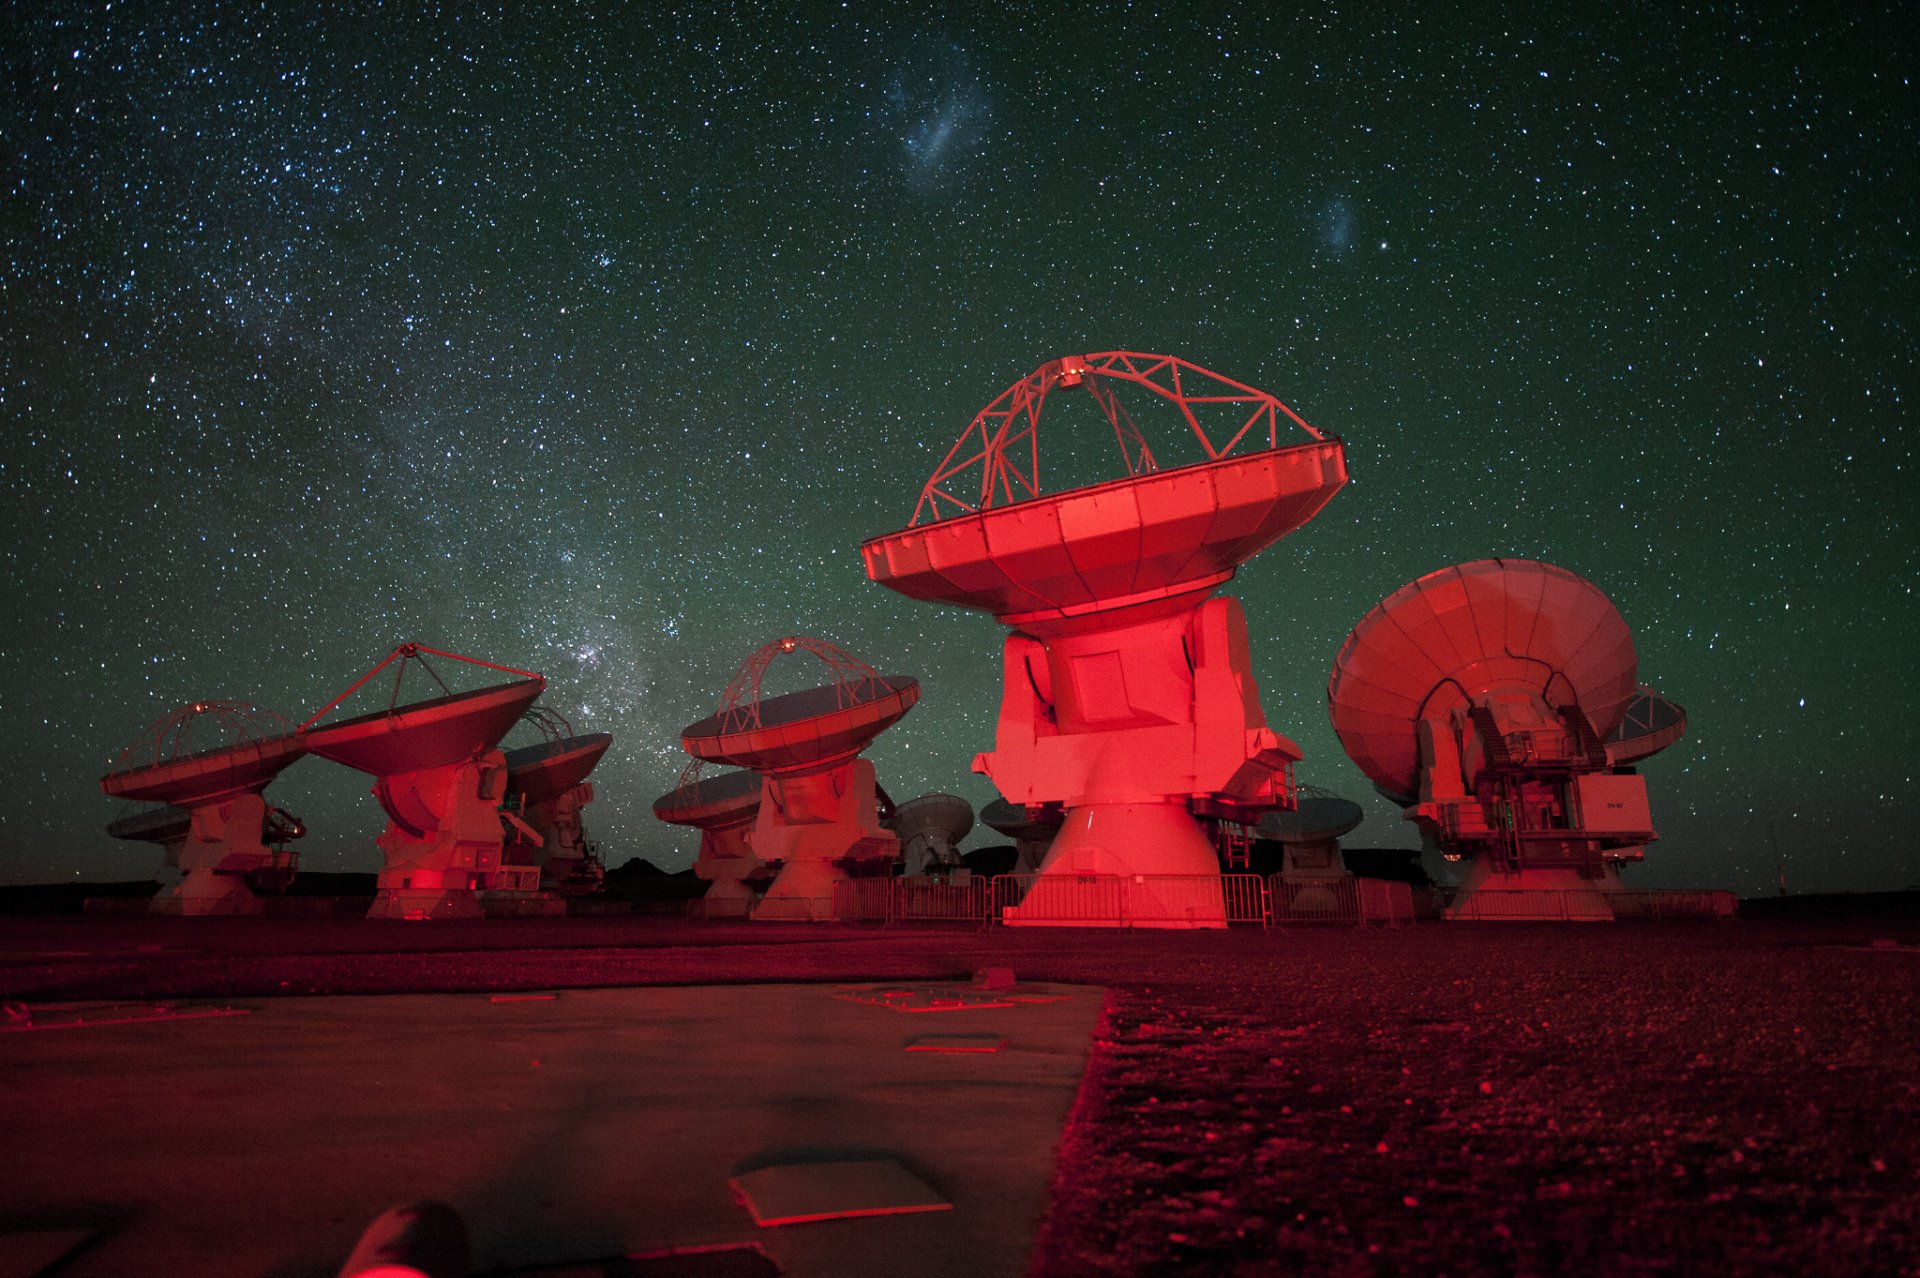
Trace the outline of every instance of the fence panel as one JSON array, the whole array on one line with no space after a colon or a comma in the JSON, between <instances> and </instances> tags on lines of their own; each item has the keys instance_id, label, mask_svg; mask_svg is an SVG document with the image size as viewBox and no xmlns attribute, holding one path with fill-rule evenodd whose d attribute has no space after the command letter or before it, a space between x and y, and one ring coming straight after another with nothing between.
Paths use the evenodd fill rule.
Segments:
<instances>
[{"instance_id":1,"label":"fence panel","mask_svg":"<svg viewBox=\"0 0 1920 1278\"><path fill-rule=\"evenodd\" d=\"M1365 878L1355 878L1357 891L1358 921L1362 924L1376 924L1392 927L1411 924L1414 920L1414 900L1412 886L1406 882Z\"/></svg>"},{"instance_id":2,"label":"fence panel","mask_svg":"<svg viewBox=\"0 0 1920 1278\"><path fill-rule=\"evenodd\" d=\"M1609 893L1608 898L1617 918L1669 918L1680 917L1733 918L1737 912L1737 898L1733 892L1721 890L1677 890L1625 890Z\"/></svg>"},{"instance_id":3,"label":"fence panel","mask_svg":"<svg viewBox=\"0 0 1920 1278\"><path fill-rule=\"evenodd\" d=\"M1358 925L1362 919L1355 879L1348 877L1317 879L1289 879L1277 874L1270 879L1273 919L1278 924L1312 924L1316 923Z\"/></svg>"},{"instance_id":4,"label":"fence panel","mask_svg":"<svg viewBox=\"0 0 1920 1278\"><path fill-rule=\"evenodd\" d=\"M990 898L989 879L976 877L961 881L923 876L904 876L891 880L892 890L888 916L894 921L914 921L985 922L989 916Z\"/></svg>"},{"instance_id":5,"label":"fence panel","mask_svg":"<svg viewBox=\"0 0 1920 1278\"><path fill-rule=\"evenodd\" d=\"M1271 926L1273 913L1271 892L1267 880L1258 874L1222 874L1221 879L1229 924L1257 924L1262 927Z\"/></svg>"},{"instance_id":6,"label":"fence panel","mask_svg":"<svg viewBox=\"0 0 1920 1278\"><path fill-rule=\"evenodd\" d=\"M689 919L699 921L735 920L748 918L759 897L752 897L731 899L709 900L703 897L686 902L686 915Z\"/></svg>"},{"instance_id":7,"label":"fence panel","mask_svg":"<svg viewBox=\"0 0 1920 1278\"><path fill-rule=\"evenodd\" d=\"M1063 926L1083 925L1118 926L1124 924L1122 881L1117 875L1045 875L997 875L992 882L993 921L1021 925Z\"/></svg>"},{"instance_id":8,"label":"fence panel","mask_svg":"<svg viewBox=\"0 0 1920 1278\"><path fill-rule=\"evenodd\" d=\"M1229 919L1222 875L1134 875L1121 878L1121 923L1128 926L1223 926Z\"/></svg>"},{"instance_id":9,"label":"fence panel","mask_svg":"<svg viewBox=\"0 0 1920 1278\"><path fill-rule=\"evenodd\" d=\"M884 922L888 921L892 879L887 878L869 878L838 881L834 883L833 918L840 922Z\"/></svg>"}]
</instances>

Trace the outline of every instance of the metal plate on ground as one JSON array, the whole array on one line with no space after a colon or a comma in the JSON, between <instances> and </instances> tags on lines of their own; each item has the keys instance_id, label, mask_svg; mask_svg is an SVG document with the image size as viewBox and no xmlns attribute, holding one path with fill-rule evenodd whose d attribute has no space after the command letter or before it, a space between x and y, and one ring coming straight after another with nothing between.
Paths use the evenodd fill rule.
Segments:
<instances>
[{"instance_id":1,"label":"metal plate on ground","mask_svg":"<svg viewBox=\"0 0 1920 1278\"><path fill-rule=\"evenodd\" d=\"M1003 1037L991 1034L935 1034L916 1037L908 1042L905 1050L912 1052L951 1053L993 1053L1005 1050L1008 1041Z\"/></svg>"},{"instance_id":2,"label":"metal plate on ground","mask_svg":"<svg viewBox=\"0 0 1920 1278\"><path fill-rule=\"evenodd\" d=\"M890 1159L790 1164L767 1167L728 1179L731 1187L761 1227L861 1217L950 1210L952 1204L900 1164Z\"/></svg>"}]
</instances>

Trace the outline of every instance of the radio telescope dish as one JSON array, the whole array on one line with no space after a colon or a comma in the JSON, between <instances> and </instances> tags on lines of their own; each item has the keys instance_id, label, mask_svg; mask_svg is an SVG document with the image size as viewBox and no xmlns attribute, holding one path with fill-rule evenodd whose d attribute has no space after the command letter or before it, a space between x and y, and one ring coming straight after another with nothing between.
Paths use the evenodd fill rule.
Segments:
<instances>
[{"instance_id":1,"label":"radio telescope dish","mask_svg":"<svg viewBox=\"0 0 1920 1278\"><path fill-rule=\"evenodd\" d=\"M1363 811L1357 803L1334 795L1310 795L1302 794L1294 810L1275 810L1261 816L1256 828L1259 837L1288 845L1333 842L1356 828L1363 818Z\"/></svg>"},{"instance_id":2,"label":"radio telescope dish","mask_svg":"<svg viewBox=\"0 0 1920 1278\"><path fill-rule=\"evenodd\" d=\"M1037 873L1064 820L1064 812L1058 808L1029 809L1001 798L993 800L980 813L981 822L1014 841L1017 851L1014 872L1021 874Z\"/></svg>"},{"instance_id":3,"label":"radio telescope dish","mask_svg":"<svg viewBox=\"0 0 1920 1278\"><path fill-rule=\"evenodd\" d=\"M1638 859L1653 837L1642 777L1614 773L1602 738L1620 725L1635 694L1636 653L1627 625L1605 593L1574 573L1536 560L1483 560L1438 570L1397 590L1364 616L1339 650L1329 684L1329 711L1336 733L1350 757L1383 793L1410 796L1408 814L1445 856L1473 862L1448 916L1612 918L1605 891L1618 885L1617 862Z\"/></svg>"},{"instance_id":4,"label":"radio telescope dish","mask_svg":"<svg viewBox=\"0 0 1920 1278\"><path fill-rule=\"evenodd\" d=\"M535 725L547 739L534 744L504 751L508 820L515 829L502 855L507 866L537 867L537 879L520 890L552 892L574 896L600 891L604 883L604 867L584 828L580 810L595 797L588 778L613 742L609 733L575 735L570 724L559 714L536 705L526 710L522 721Z\"/></svg>"},{"instance_id":5,"label":"radio telescope dish","mask_svg":"<svg viewBox=\"0 0 1920 1278\"><path fill-rule=\"evenodd\" d=\"M663 822L695 828L702 832L694 873L709 884L700 907L707 918L747 917L760 896L754 885L765 886L766 867L747 845L747 832L754 824L761 805L762 777L749 770L732 770L703 776L703 760L691 760L675 789L657 798L653 805L654 816Z\"/></svg>"},{"instance_id":6,"label":"radio telescope dish","mask_svg":"<svg viewBox=\"0 0 1920 1278\"><path fill-rule=\"evenodd\" d=\"M1609 760L1616 765L1632 763L1652 756L1678 741L1688 729L1685 709L1642 684L1637 688L1618 725L1604 740Z\"/></svg>"},{"instance_id":7,"label":"radio telescope dish","mask_svg":"<svg viewBox=\"0 0 1920 1278\"><path fill-rule=\"evenodd\" d=\"M162 804L136 809L117 818L106 827L106 834L116 839L154 843L169 849L184 841L191 825L191 813L183 808Z\"/></svg>"},{"instance_id":8,"label":"radio telescope dish","mask_svg":"<svg viewBox=\"0 0 1920 1278\"><path fill-rule=\"evenodd\" d=\"M272 809L261 795L274 778L306 752L294 727L281 716L242 701L204 700L190 703L155 721L119 755L112 770L100 779L101 792L112 798L168 804L185 811L189 829L175 841L153 840L147 834L119 835L163 843L170 863L184 872L181 881L155 895L149 910L162 914L256 914L262 908L249 883L271 871L290 877L297 858L265 844Z\"/></svg>"},{"instance_id":9,"label":"radio telescope dish","mask_svg":"<svg viewBox=\"0 0 1920 1278\"><path fill-rule=\"evenodd\" d=\"M853 876L881 872L898 856L899 841L878 823L876 785L872 764L858 756L872 740L911 709L921 695L918 680L906 675L882 675L833 644L796 635L767 644L749 656L726 688L718 712L683 729L682 746L694 757L761 772L763 800L748 843L756 857L782 867L752 914L755 919L828 920L834 916L834 885ZM774 659L798 652L815 657L827 669L831 682L803 691L762 699L761 683Z\"/></svg>"},{"instance_id":10,"label":"radio telescope dish","mask_svg":"<svg viewBox=\"0 0 1920 1278\"><path fill-rule=\"evenodd\" d=\"M374 792L390 822L377 841L386 857L369 917L417 919L481 916L479 890L524 886L523 877L503 871L500 808L505 795L508 768L497 743L545 689L542 676L408 642L398 647L303 725L304 741L310 752L375 776ZM386 709L319 726L315 725L382 671L399 662ZM470 691L452 692L426 661L428 654L513 676L510 680ZM442 696L402 704L400 686L416 663L442 689Z\"/></svg>"},{"instance_id":11,"label":"radio telescope dish","mask_svg":"<svg viewBox=\"0 0 1920 1278\"><path fill-rule=\"evenodd\" d=\"M957 847L974 825L974 813L970 804L962 797L944 793L930 793L901 804L886 824L901 841L904 863L909 874L922 874L959 868L961 863Z\"/></svg>"},{"instance_id":12,"label":"radio telescope dish","mask_svg":"<svg viewBox=\"0 0 1920 1278\"><path fill-rule=\"evenodd\" d=\"M1181 897L1155 901L1140 912L1161 926L1225 927L1218 859L1193 810L1250 820L1262 809L1292 804L1291 769L1300 751L1266 725L1251 672L1244 617L1236 600L1208 598L1244 561L1311 520L1347 481L1343 443L1311 426L1275 397L1172 356L1106 351L1052 360L1009 388L976 415L923 488L908 527L867 541L861 549L869 578L912 598L986 611L1014 630L1003 647L1003 698L995 749L975 759L1008 801L1028 809L1061 805L1066 818L1040 874L1145 876ZM1041 484L1040 420L1050 393L1082 389L1091 396L1116 442L1120 475L1108 481L1048 494ZM1164 470L1122 398L1129 395L1175 419L1204 460ZM1303 432L1304 442L1282 442L1281 430ZM1014 907L1003 921L1030 923Z\"/></svg>"},{"instance_id":13,"label":"radio telescope dish","mask_svg":"<svg viewBox=\"0 0 1920 1278\"><path fill-rule=\"evenodd\" d=\"M1281 844L1281 868L1274 886L1285 917L1298 919L1318 916L1333 919L1342 915L1342 892L1352 879L1340 854L1339 839L1359 825L1364 813L1358 804L1336 795L1302 784L1295 809L1276 809L1261 815L1255 827L1255 837Z\"/></svg>"}]
</instances>

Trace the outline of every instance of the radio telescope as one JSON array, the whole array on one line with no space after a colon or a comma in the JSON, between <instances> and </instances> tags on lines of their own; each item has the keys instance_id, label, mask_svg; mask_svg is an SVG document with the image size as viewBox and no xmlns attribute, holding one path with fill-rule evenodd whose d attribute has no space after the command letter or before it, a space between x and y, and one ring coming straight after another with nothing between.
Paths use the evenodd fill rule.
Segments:
<instances>
[{"instance_id":1,"label":"radio telescope","mask_svg":"<svg viewBox=\"0 0 1920 1278\"><path fill-rule=\"evenodd\" d=\"M570 723L559 714L535 704L521 718L543 734L542 742L503 752L507 769L505 814L514 836L503 849L504 873L518 866L533 866L536 872L529 885L523 873L518 891L540 890L574 897L598 892L604 884L604 868L584 829L580 810L595 797L593 785L587 779L613 742L610 733L575 735Z\"/></svg>"},{"instance_id":2,"label":"radio telescope","mask_svg":"<svg viewBox=\"0 0 1920 1278\"><path fill-rule=\"evenodd\" d=\"M701 837L694 873L710 885L702 899L702 910L708 918L748 916L772 875L747 844L748 831L754 824L761 805L762 778L751 770L732 770L703 777L704 759L690 760L675 789L657 798L652 809L657 820L699 829Z\"/></svg>"},{"instance_id":3,"label":"radio telescope","mask_svg":"<svg viewBox=\"0 0 1920 1278\"><path fill-rule=\"evenodd\" d=\"M1394 592L1361 619L1338 652L1328 690L1332 723L1347 753L1382 792L1395 797L1443 856L1469 863L1448 917L1612 919L1606 893L1618 887L1618 863L1643 858L1644 844L1655 838L1643 778L1616 765L1605 740L1619 729L1636 694L1636 656L1629 628L1607 596L1583 578L1550 564L1520 559L1476 561L1435 571Z\"/></svg>"},{"instance_id":4,"label":"radio telescope","mask_svg":"<svg viewBox=\"0 0 1920 1278\"><path fill-rule=\"evenodd\" d=\"M168 863L183 871L182 881L156 894L149 909L155 914L257 914L262 908L250 885L269 882L283 889L296 864L295 855L267 846L269 836L298 837L298 822L278 824L262 793L276 776L307 750L290 723L279 715L240 701L209 700L190 703L157 720L120 754L111 771L100 779L101 791L109 797L166 804L184 811L186 831L177 830L178 818L135 813L108 828L117 837L159 842L167 849Z\"/></svg>"},{"instance_id":5,"label":"radio telescope","mask_svg":"<svg viewBox=\"0 0 1920 1278\"><path fill-rule=\"evenodd\" d=\"M769 643L749 656L725 690L718 712L683 729L682 746L697 758L746 768L761 774L761 803L748 843L754 855L779 870L752 915L757 920L825 921L834 918L834 884L848 879L885 873L899 853L899 840L878 822L875 768L859 754L919 700L918 680L906 675L880 675L860 660L824 641L794 635ZM797 652L809 654L826 666L831 682L803 691L762 699L761 682L774 658Z\"/></svg>"},{"instance_id":6,"label":"radio telescope","mask_svg":"<svg viewBox=\"0 0 1920 1278\"><path fill-rule=\"evenodd\" d=\"M1336 890L1352 878L1340 856L1340 838L1358 826L1364 815L1359 805L1343 797L1301 785L1296 808L1275 810L1262 815L1256 826L1257 837L1279 843L1282 849L1281 885L1287 894L1287 907L1293 914L1318 913L1332 915L1340 909Z\"/></svg>"},{"instance_id":7,"label":"radio telescope","mask_svg":"<svg viewBox=\"0 0 1920 1278\"><path fill-rule=\"evenodd\" d=\"M929 793L901 804L884 825L901 840L904 871L909 874L949 873L964 868L957 847L973 827L974 815L971 805L962 797L944 793Z\"/></svg>"},{"instance_id":8,"label":"radio telescope","mask_svg":"<svg viewBox=\"0 0 1920 1278\"><path fill-rule=\"evenodd\" d=\"M1638 687L1628 704L1618 727L1608 734L1605 743L1609 761L1617 766L1638 762L1655 754L1673 744L1686 734L1687 721L1684 709L1643 684Z\"/></svg>"},{"instance_id":9,"label":"radio telescope","mask_svg":"<svg viewBox=\"0 0 1920 1278\"><path fill-rule=\"evenodd\" d=\"M1036 874L1060 828L1064 814L1056 808L1028 809L1001 799L994 799L980 813L981 822L1005 836L1014 840L1017 851L1014 872L1020 874Z\"/></svg>"},{"instance_id":10,"label":"radio telescope","mask_svg":"<svg viewBox=\"0 0 1920 1278\"><path fill-rule=\"evenodd\" d=\"M1236 599L1211 597L1249 557L1311 520L1346 481L1344 446L1269 395L1172 356L1109 352L1055 359L1016 383L977 414L923 488L909 526L862 545L868 577L909 597L990 612L1011 631L1003 647L1003 692L994 748L973 761L1008 801L1031 812L1057 804L1065 820L1038 873L1045 875L1175 876L1129 886L1162 898L1141 914L1177 921L1160 926L1225 927L1218 857L1194 813L1196 806L1250 823L1264 810L1293 804L1291 770L1300 750L1267 726L1251 671L1245 618ZM1039 425L1050 394L1077 388L1091 396L1118 446L1119 478L1049 494L1041 486ZM1122 400L1122 393L1169 407L1202 460L1164 469ZM1281 430L1289 422L1306 442L1282 443ZM1014 906L1003 921L1030 922Z\"/></svg>"},{"instance_id":11,"label":"radio telescope","mask_svg":"<svg viewBox=\"0 0 1920 1278\"><path fill-rule=\"evenodd\" d=\"M377 842L385 856L369 918L416 919L479 917L482 911L477 892L500 884L503 840L500 810L506 790L508 768L497 743L544 690L542 676L408 642L398 647L303 725L303 743L310 752L375 776L373 792L390 821ZM316 724L381 672L398 662L387 708L322 726ZM512 680L465 692L453 693L425 661L428 654L514 676ZM415 663L432 678L445 695L402 705L401 681Z\"/></svg>"}]
</instances>

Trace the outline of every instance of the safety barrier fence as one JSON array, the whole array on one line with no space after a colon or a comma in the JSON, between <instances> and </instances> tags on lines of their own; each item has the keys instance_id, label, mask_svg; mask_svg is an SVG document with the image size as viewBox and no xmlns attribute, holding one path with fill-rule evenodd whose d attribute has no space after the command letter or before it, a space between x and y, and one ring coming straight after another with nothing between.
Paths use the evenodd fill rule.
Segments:
<instances>
[{"instance_id":1,"label":"safety barrier fence","mask_svg":"<svg viewBox=\"0 0 1920 1278\"><path fill-rule=\"evenodd\" d=\"M1678 917L1728 919L1735 917L1738 910L1738 898L1732 891L1671 889L1667 890L1629 890L1610 893L1607 898L1617 918L1673 918Z\"/></svg>"},{"instance_id":2,"label":"safety barrier fence","mask_svg":"<svg viewBox=\"0 0 1920 1278\"><path fill-rule=\"evenodd\" d=\"M1268 886L1260 876L1249 874L1205 875L1087 875L997 875L992 882L992 921L1005 924L1056 926L1145 926L1233 924L1267 925L1273 918Z\"/></svg>"},{"instance_id":3,"label":"safety barrier fence","mask_svg":"<svg viewBox=\"0 0 1920 1278\"><path fill-rule=\"evenodd\" d=\"M1411 885L1403 882L1354 877L1296 878L1291 880L1276 874L1270 880L1274 922L1284 925L1400 926L1414 922L1414 901Z\"/></svg>"},{"instance_id":4,"label":"safety barrier fence","mask_svg":"<svg viewBox=\"0 0 1920 1278\"><path fill-rule=\"evenodd\" d=\"M1609 920L1612 915L1601 892L1553 889L1501 889L1477 888L1470 892L1456 895L1442 913L1445 919L1488 921L1548 921Z\"/></svg>"},{"instance_id":5,"label":"safety barrier fence","mask_svg":"<svg viewBox=\"0 0 1920 1278\"><path fill-rule=\"evenodd\" d=\"M1415 905L1412 886L1406 882L1368 878L1355 878L1360 924L1393 927L1413 924L1415 917Z\"/></svg>"},{"instance_id":6,"label":"safety barrier fence","mask_svg":"<svg viewBox=\"0 0 1920 1278\"><path fill-rule=\"evenodd\" d=\"M1415 920L1415 894L1409 883L1365 878L1289 879L1245 874L1175 876L1171 875L1050 874L979 877L963 880L919 876L849 880L834 885L833 916L841 922L890 923L918 922L1111 927L1202 924L1400 926ZM1738 899L1726 891L1656 890L1615 892L1482 888L1445 906L1447 918L1520 921L1600 920L1618 918L1735 917ZM752 900L691 901L687 915L697 919L737 919L749 916Z\"/></svg>"},{"instance_id":7,"label":"safety barrier fence","mask_svg":"<svg viewBox=\"0 0 1920 1278\"><path fill-rule=\"evenodd\" d=\"M833 886L833 918L841 922L886 922L890 920L891 886L895 880L888 878L864 878L836 882Z\"/></svg>"},{"instance_id":8,"label":"safety barrier fence","mask_svg":"<svg viewBox=\"0 0 1920 1278\"><path fill-rule=\"evenodd\" d=\"M686 902L686 914L689 919L711 921L749 918L753 906L758 902L759 897L746 897L715 900L702 897Z\"/></svg>"},{"instance_id":9,"label":"safety barrier fence","mask_svg":"<svg viewBox=\"0 0 1920 1278\"><path fill-rule=\"evenodd\" d=\"M982 876L961 881L928 877L902 877L893 879L889 902L890 922L983 922L988 918L991 898L990 880Z\"/></svg>"},{"instance_id":10,"label":"safety barrier fence","mask_svg":"<svg viewBox=\"0 0 1920 1278\"><path fill-rule=\"evenodd\" d=\"M1482 888L1454 898L1443 913L1447 919L1538 921L1676 918L1734 918L1739 902L1732 892L1716 890L1622 890L1494 889Z\"/></svg>"}]
</instances>

